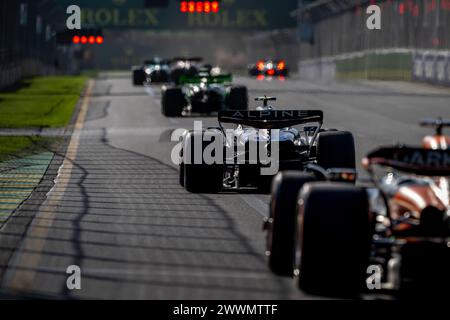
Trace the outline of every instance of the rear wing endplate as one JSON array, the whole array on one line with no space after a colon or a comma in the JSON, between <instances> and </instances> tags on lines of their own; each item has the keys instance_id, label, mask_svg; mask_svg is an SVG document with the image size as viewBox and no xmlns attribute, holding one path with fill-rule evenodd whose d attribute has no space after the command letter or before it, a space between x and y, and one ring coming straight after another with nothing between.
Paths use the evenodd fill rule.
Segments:
<instances>
[{"instance_id":1,"label":"rear wing endplate","mask_svg":"<svg viewBox=\"0 0 450 320\"><path fill-rule=\"evenodd\" d=\"M389 167L404 172L424 176L450 176L450 149L441 149L437 150L411 147L382 147L368 154L363 160L363 164L366 168L370 168L373 165L377 165Z\"/></svg>"}]
</instances>

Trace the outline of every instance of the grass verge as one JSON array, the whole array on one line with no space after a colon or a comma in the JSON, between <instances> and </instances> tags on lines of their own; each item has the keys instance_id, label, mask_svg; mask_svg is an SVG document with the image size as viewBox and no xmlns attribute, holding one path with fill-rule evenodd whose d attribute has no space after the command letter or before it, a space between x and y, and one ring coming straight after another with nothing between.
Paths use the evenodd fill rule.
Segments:
<instances>
[{"instance_id":1,"label":"grass verge","mask_svg":"<svg viewBox=\"0 0 450 320\"><path fill-rule=\"evenodd\" d=\"M87 76L55 76L53 77L41 77L25 79L14 87L0 93L0 128L27 128L63 127L68 124L72 116L74 109L87 79Z\"/></svg>"}]
</instances>

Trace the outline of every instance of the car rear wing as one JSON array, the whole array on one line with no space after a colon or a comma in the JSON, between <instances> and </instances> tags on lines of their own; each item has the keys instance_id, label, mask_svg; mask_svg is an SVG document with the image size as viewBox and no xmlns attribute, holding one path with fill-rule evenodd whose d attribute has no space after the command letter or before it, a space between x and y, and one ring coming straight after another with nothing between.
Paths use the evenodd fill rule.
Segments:
<instances>
[{"instance_id":1,"label":"car rear wing","mask_svg":"<svg viewBox=\"0 0 450 320\"><path fill-rule=\"evenodd\" d=\"M366 169L370 169L373 165L378 165L392 168L404 172L424 176L433 176L437 177L442 176L450 176L450 149L442 150L441 149L437 150L412 147L382 147L370 153L363 159L363 165Z\"/></svg>"},{"instance_id":2,"label":"car rear wing","mask_svg":"<svg viewBox=\"0 0 450 320\"><path fill-rule=\"evenodd\" d=\"M182 61L197 62L202 62L203 60L203 58L199 57L176 57L172 59L172 62Z\"/></svg>"},{"instance_id":3,"label":"car rear wing","mask_svg":"<svg viewBox=\"0 0 450 320\"><path fill-rule=\"evenodd\" d=\"M427 118L423 119L420 121L420 125L424 127L431 127L436 129L436 133L437 135L441 135L444 127L450 127L450 119L444 119L440 117L436 118Z\"/></svg>"},{"instance_id":4,"label":"car rear wing","mask_svg":"<svg viewBox=\"0 0 450 320\"><path fill-rule=\"evenodd\" d=\"M219 111L218 120L221 123L231 123L244 125L259 129L279 129L301 124L316 122L322 125L323 121L323 112L320 110L262 110L242 111L236 110L238 111Z\"/></svg>"},{"instance_id":5,"label":"car rear wing","mask_svg":"<svg viewBox=\"0 0 450 320\"><path fill-rule=\"evenodd\" d=\"M180 78L179 83L182 84L195 84L203 82L220 84L218 83L231 83L232 81L232 75L230 74L223 74L221 75L196 75L192 76L182 75Z\"/></svg>"}]
</instances>

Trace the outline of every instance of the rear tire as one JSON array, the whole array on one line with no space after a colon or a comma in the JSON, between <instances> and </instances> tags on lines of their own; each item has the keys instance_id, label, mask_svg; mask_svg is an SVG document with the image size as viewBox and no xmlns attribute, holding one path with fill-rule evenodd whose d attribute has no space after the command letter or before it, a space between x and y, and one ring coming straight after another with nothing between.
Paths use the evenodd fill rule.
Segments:
<instances>
[{"instance_id":1,"label":"rear tire","mask_svg":"<svg viewBox=\"0 0 450 320\"><path fill-rule=\"evenodd\" d=\"M325 169L334 168L348 168L355 169L356 165L355 154L355 145L353 136L350 132L342 131L327 131L319 133L317 143L317 164Z\"/></svg>"},{"instance_id":2,"label":"rear tire","mask_svg":"<svg viewBox=\"0 0 450 320\"><path fill-rule=\"evenodd\" d=\"M268 255L268 261L269 267L274 274L285 276L293 276L294 256L295 232L297 210L296 210L298 194L304 184L315 180L313 175L301 172L293 171L282 171L276 175L273 181L268 230L267 229L266 247Z\"/></svg>"},{"instance_id":3,"label":"rear tire","mask_svg":"<svg viewBox=\"0 0 450 320\"><path fill-rule=\"evenodd\" d=\"M369 260L372 233L369 215L369 205L365 189L342 183L329 183L319 182L305 185L302 190L299 197L298 220L295 255L295 272L299 288L308 293L324 295L343 296L353 296L361 292L365 283L366 270Z\"/></svg>"},{"instance_id":4,"label":"rear tire","mask_svg":"<svg viewBox=\"0 0 450 320\"><path fill-rule=\"evenodd\" d=\"M183 156L190 157L190 164L185 161L183 169L184 173L183 183L187 191L194 193L216 193L221 191L223 185L224 171L224 167L222 163L218 164L206 164L204 161L203 156L200 164L194 164L194 152L195 148L194 145L199 142L203 144L201 149L202 154L206 147L213 142L207 141L203 141L203 135L207 134L211 134L210 132L196 133L190 132L185 139L185 148L183 151ZM212 133L214 135L214 139L223 139L222 134L216 133Z\"/></svg>"},{"instance_id":5,"label":"rear tire","mask_svg":"<svg viewBox=\"0 0 450 320\"><path fill-rule=\"evenodd\" d=\"M167 88L162 91L161 106L162 104L162 113L167 117L177 117L182 115L182 112L186 103L185 98L180 88Z\"/></svg>"},{"instance_id":6,"label":"rear tire","mask_svg":"<svg viewBox=\"0 0 450 320\"><path fill-rule=\"evenodd\" d=\"M184 180L184 164L182 161L179 166L179 180L180 186L185 187Z\"/></svg>"},{"instance_id":7,"label":"rear tire","mask_svg":"<svg viewBox=\"0 0 450 320\"><path fill-rule=\"evenodd\" d=\"M233 86L230 90L226 103L228 109L231 110L248 110L248 92L246 87L244 86Z\"/></svg>"},{"instance_id":8,"label":"rear tire","mask_svg":"<svg viewBox=\"0 0 450 320\"><path fill-rule=\"evenodd\" d=\"M136 69L132 71L133 75L133 85L138 86L142 86L144 83L146 79L146 76L144 70L140 69Z\"/></svg>"}]
</instances>

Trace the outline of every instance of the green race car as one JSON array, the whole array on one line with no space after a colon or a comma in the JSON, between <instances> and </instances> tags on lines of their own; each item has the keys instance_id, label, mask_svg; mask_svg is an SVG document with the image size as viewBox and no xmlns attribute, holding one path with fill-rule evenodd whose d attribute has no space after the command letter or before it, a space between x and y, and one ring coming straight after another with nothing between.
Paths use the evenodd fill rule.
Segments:
<instances>
[{"instance_id":1,"label":"green race car","mask_svg":"<svg viewBox=\"0 0 450 320\"><path fill-rule=\"evenodd\" d=\"M232 84L232 74L224 74L214 75L209 72L201 72L193 76L181 76L178 86L162 86L162 113L168 117L174 117L196 113L208 114L224 110L248 110L248 94L246 86L237 86Z\"/></svg>"}]
</instances>

